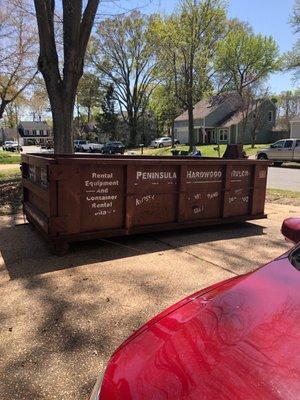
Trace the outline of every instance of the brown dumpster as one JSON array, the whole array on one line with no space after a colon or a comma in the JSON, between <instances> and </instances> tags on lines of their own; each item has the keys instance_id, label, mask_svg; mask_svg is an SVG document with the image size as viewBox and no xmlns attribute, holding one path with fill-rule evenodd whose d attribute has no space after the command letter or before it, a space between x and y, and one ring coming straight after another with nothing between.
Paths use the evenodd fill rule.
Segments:
<instances>
[{"instance_id":1,"label":"brown dumpster","mask_svg":"<svg viewBox=\"0 0 300 400\"><path fill-rule=\"evenodd\" d=\"M69 242L98 238L174 229L236 222L261 218L265 217L264 210L268 161L211 159L196 159L185 157L109 156L71 156L24 154L22 158L23 203L24 211L29 222L39 229L50 242L55 253L62 254L67 251Z\"/></svg>"}]
</instances>

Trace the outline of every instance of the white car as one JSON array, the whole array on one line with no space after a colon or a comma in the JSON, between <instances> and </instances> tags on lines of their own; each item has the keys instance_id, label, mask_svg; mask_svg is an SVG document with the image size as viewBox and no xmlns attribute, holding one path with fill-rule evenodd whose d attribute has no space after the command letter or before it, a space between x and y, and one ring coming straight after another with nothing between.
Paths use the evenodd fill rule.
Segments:
<instances>
[{"instance_id":1,"label":"white car","mask_svg":"<svg viewBox=\"0 0 300 400\"><path fill-rule=\"evenodd\" d=\"M172 146L172 139L173 138L169 137L164 136L166 137L161 137L152 141L150 145L150 147L159 148L165 147ZM174 144L180 144L179 140L178 139L174 139Z\"/></svg>"},{"instance_id":2,"label":"white car","mask_svg":"<svg viewBox=\"0 0 300 400\"><path fill-rule=\"evenodd\" d=\"M257 159L264 160L272 160L275 166L281 166L283 162L300 162L300 139L284 139L278 141L275 143L270 145L268 148L262 149L257 153Z\"/></svg>"},{"instance_id":3,"label":"white car","mask_svg":"<svg viewBox=\"0 0 300 400\"><path fill-rule=\"evenodd\" d=\"M22 150L22 147L17 144L19 143L12 141L5 141L2 146L3 150L10 151L14 152L14 151L18 150Z\"/></svg>"},{"instance_id":4,"label":"white car","mask_svg":"<svg viewBox=\"0 0 300 400\"><path fill-rule=\"evenodd\" d=\"M79 139L81 140L75 140L74 143L74 151L77 152L90 152L88 153L97 152L101 152L102 150L103 144L97 143L92 143L86 140Z\"/></svg>"},{"instance_id":5,"label":"white car","mask_svg":"<svg viewBox=\"0 0 300 400\"><path fill-rule=\"evenodd\" d=\"M101 152L103 147L103 144L97 143L91 143L87 142L86 144L82 144L81 147L82 147L82 151L88 152L92 153Z\"/></svg>"}]
</instances>

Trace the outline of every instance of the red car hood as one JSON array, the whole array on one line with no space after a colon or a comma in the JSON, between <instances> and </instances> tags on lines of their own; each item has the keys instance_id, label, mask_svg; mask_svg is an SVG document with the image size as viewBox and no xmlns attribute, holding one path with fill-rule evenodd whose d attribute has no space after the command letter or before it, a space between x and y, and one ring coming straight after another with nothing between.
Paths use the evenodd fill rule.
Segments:
<instances>
[{"instance_id":1,"label":"red car hood","mask_svg":"<svg viewBox=\"0 0 300 400\"><path fill-rule=\"evenodd\" d=\"M203 400L292 399L300 399L300 272L289 262L288 258L279 258L254 272L214 286L188 298L162 313L126 341L115 353L109 363L104 376L100 400L159 400L176 399Z\"/></svg>"}]
</instances>

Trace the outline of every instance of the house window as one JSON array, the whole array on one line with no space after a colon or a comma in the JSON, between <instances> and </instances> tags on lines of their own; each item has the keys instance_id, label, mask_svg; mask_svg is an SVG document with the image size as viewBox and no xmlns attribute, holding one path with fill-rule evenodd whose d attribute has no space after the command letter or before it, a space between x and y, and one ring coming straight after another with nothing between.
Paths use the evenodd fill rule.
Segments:
<instances>
[{"instance_id":1,"label":"house window","mask_svg":"<svg viewBox=\"0 0 300 400\"><path fill-rule=\"evenodd\" d=\"M268 120L269 122L273 122L273 120L274 116L273 111L269 111L268 114Z\"/></svg>"},{"instance_id":2,"label":"house window","mask_svg":"<svg viewBox=\"0 0 300 400\"><path fill-rule=\"evenodd\" d=\"M228 129L220 129L219 132L219 141L222 142L227 142L228 140Z\"/></svg>"},{"instance_id":3,"label":"house window","mask_svg":"<svg viewBox=\"0 0 300 400\"><path fill-rule=\"evenodd\" d=\"M32 130L32 136L36 136L37 134L36 130Z\"/></svg>"},{"instance_id":4,"label":"house window","mask_svg":"<svg viewBox=\"0 0 300 400\"><path fill-rule=\"evenodd\" d=\"M25 130L25 136L29 136L29 130Z\"/></svg>"}]
</instances>

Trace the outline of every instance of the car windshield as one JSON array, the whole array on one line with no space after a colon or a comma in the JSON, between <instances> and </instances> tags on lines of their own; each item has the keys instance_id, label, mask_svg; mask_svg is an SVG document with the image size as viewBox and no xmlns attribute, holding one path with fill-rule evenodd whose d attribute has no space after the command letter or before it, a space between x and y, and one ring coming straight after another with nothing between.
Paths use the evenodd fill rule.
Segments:
<instances>
[{"instance_id":1,"label":"car windshield","mask_svg":"<svg viewBox=\"0 0 300 400\"><path fill-rule=\"evenodd\" d=\"M271 146L274 148L282 148L284 145L284 141L279 141L275 143Z\"/></svg>"},{"instance_id":2,"label":"car windshield","mask_svg":"<svg viewBox=\"0 0 300 400\"><path fill-rule=\"evenodd\" d=\"M290 256L290 261L293 266L300 271L300 247L298 247Z\"/></svg>"}]
</instances>

